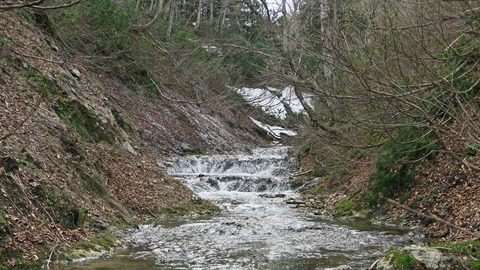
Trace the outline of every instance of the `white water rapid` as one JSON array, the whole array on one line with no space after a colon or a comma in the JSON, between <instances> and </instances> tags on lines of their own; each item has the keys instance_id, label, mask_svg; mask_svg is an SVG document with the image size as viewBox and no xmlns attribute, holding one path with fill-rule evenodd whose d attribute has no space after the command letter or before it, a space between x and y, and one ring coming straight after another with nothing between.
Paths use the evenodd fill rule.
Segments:
<instances>
[{"instance_id":1,"label":"white water rapid","mask_svg":"<svg viewBox=\"0 0 480 270\"><path fill-rule=\"evenodd\" d=\"M193 216L171 217L155 219L129 232L133 244L110 257L74 265L70 269L249 269L326 269L342 265L348 265L354 269L365 269L389 248L400 246L416 239L414 233L391 228L374 226L363 220L337 220L319 217L285 204L286 199L299 195L289 187L295 172L296 160L287 157L287 146L254 150L251 154L233 155L191 156L174 158L171 162L169 173L180 179L203 199L209 199L224 210L218 214Z\"/></svg>"}]
</instances>

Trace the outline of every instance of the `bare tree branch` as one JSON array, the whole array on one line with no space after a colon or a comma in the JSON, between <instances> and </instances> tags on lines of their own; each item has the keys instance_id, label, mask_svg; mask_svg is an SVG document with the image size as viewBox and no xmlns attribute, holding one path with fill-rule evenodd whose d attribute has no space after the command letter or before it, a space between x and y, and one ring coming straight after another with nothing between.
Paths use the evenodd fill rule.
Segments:
<instances>
[{"instance_id":1,"label":"bare tree branch","mask_svg":"<svg viewBox=\"0 0 480 270\"><path fill-rule=\"evenodd\" d=\"M26 8L31 8L43 10L57 9L70 7L72 6L88 0L77 0L73 2L59 5L51 6L39 6L46 0L31 0L29 1L19 2L21 1L14 2L7 2L0 4L0 12L3 11L8 11L13 9Z\"/></svg>"},{"instance_id":2,"label":"bare tree branch","mask_svg":"<svg viewBox=\"0 0 480 270\"><path fill-rule=\"evenodd\" d=\"M77 0L71 3L59 5L53 6L41 6L35 5L30 7L33 8L43 10L47 10L56 9L65 8L73 6L88 0Z\"/></svg>"},{"instance_id":3,"label":"bare tree branch","mask_svg":"<svg viewBox=\"0 0 480 270\"><path fill-rule=\"evenodd\" d=\"M36 5L42 4L45 0L29 0L31 1L19 2L21 1L13 2L6 2L1 4L0 7L0 11L6 11L14 9L29 7Z\"/></svg>"},{"instance_id":4,"label":"bare tree branch","mask_svg":"<svg viewBox=\"0 0 480 270\"><path fill-rule=\"evenodd\" d=\"M480 235L479 233L470 231L457 225L447 221L433 214L429 214L429 215L413 209L407 206L401 204L391 199L387 199L388 202L393 204L403 209L425 218L434 220L445 224L448 226L459 230L476 238L473 240L477 240L480 239Z\"/></svg>"},{"instance_id":5,"label":"bare tree branch","mask_svg":"<svg viewBox=\"0 0 480 270\"><path fill-rule=\"evenodd\" d=\"M27 120L32 117L32 116L38 108L41 102L41 98L38 98L30 112L27 115L19 124L14 127L12 131L1 137L0 136L0 141L4 140L14 135L19 134L17 131L20 127L24 125Z\"/></svg>"}]
</instances>

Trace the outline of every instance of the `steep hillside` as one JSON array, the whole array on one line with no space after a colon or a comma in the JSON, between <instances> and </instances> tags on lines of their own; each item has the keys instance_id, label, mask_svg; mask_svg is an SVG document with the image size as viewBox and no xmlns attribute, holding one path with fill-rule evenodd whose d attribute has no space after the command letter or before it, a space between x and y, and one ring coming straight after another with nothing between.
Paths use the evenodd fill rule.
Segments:
<instances>
[{"instance_id":1,"label":"steep hillside","mask_svg":"<svg viewBox=\"0 0 480 270\"><path fill-rule=\"evenodd\" d=\"M313 161L319 156L312 150L302 159L303 165L306 171L312 172L318 177L308 177L304 188L304 192L319 202L313 206L320 208L320 212L338 216L349 215L366 215L368 211L372 220L409 227L415 227L421 229L425 236L433 241L440 242L465 241L479 238L480 224L480 200L478 196L480 187L478 183L480 173L460 163L445 151L435 149L430 155L424 155L415 162L402 164L401 160L408 160L409 156L402 149L406 144L399 148L388 146L373 152L352 151L344 155L350 161L334 168L322 168ZM459 139L449 138L446 142L448 147L458 153L462 153L462 159L469 164L479 165L479 153L474 145ZM455 121L445 124L445 128L457 133L464 132L461 126ZM379 181L377 175L385 164L389 164L388 170ZM386 196L403 205L403 207L388 202ZM419 150L412 150L409 154L424 150L424 146ZM478 118L474 117L474 121L478 124ZM405 185L401 185L401 181L405 181ZM398 174L400 178L393 178ZM390 164L385 161L389 159Z\"/></svg>"},{"instance_id":2,"label":"steep hillside","mask_svg":"<svg viewBox=\"0 0 480 270\"><path fill-rule=\"evenodd\" d=\"M115 225L120 227L133 225L137 217L147 217L171 213L210 212L218 209L208 202L199 199L179 182L166 175L157 164L166 155L205 152L224 152L246 149L250 146L267 143L246 115L246 110L229 97L214 97L201 103L188 101L182 92L170 87L160 94L158 85L152 92L140 86L132 90L132 81L123 81L119 75L109 71L91 69L95 61L83 54L74 54L62 42L51 35L51 22L45 14L21 10L1 14L0 21L0 234L0 268L17 266L22 267L31 263L45 263L47 259L62 256L60 246L69 246L80 240L85 240L92 235Z\"/></svg>"}]
</instances>

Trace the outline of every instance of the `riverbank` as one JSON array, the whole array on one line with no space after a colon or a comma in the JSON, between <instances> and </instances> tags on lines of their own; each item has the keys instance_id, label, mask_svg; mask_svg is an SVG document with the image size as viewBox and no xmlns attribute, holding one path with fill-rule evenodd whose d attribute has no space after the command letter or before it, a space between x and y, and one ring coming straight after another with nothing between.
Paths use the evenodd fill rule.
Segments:
<instances>
[{"instance_id":1,"label":"riverbank","mask_svg":"<svg viewBox=\"0 0 480 270\"><path fill-rule=\"evenodd\" d=\"M412 184L405 191L396 193L392 199L404 207L386 201L381 204L369 204L369 196L372 182L371 176L375 169L375 155L364 155L350 158L350 163L324 172L322 176L297 176L297 184L305 195L305 199L293 203L317 213L336 217L343 216L359 216L369 219L374 223L395 225L419 230L425 235L425 241L429 246L436 247L440 246L440 251L447 255L454 255L450 261L453 269L479 269L480 249L478 238L480 226L480 214L478 210L480 205L480 187L478 183L479 173L472 170L461 164L446 153L439 151L430 157L418 162ZM464 157L467 162L478 166L478 156L476 152L471 151L466 153ZM304 171L318 171L307 156L302 163ZM454 141L449 141L449 147L453 147L456 151L461 152L462 144Z\"/></svg>"},{"instance_id":2,"label":"riverbank","mask_svg":"<svg viewBox=\"0 0 480 270\"><path fill-rule=\"evenodd\" d=\"M155 268L170 269L212 268L225 269L324 269L344 264L348 264L355 269L365 269L378 257L390 248L396 248L417 240L417 234L388 226L373 225L363 220L347 220L334 219L302 211L284 202L300 196L291 187L292 175L296 174L297 162L287 156L288 147L276 146L275 147L254 149L248 154L195 155L171 158L169 172L175 175L201 198L213 202L221 208L223 212L210 215L175 216L153 219L140 224L138 228L127 232L132 242L123 249L113 253L102 259L62 266L61 269L86 269L97 268L114 269L120 265L125 269L134 269L141 263L145 269Z\"/></svg>"},{"instance_id":3,"label":"riverbank","mask_svg":"<svg viewBox=\"0 0 480 270\"><path fill-rule=\"evenodd\" d=\"M140 220L157 216L174 214L207 213L218 211L217 207L205 200L200 200L180 182L167 175L157 163L171 153L181 154L200 152L227 152L266 142L251 121L242 117L248 109L237 106L233 109L231 101L222 99L205 106L165 100L161 95L131 81L123 81L119 74L99 67L109 61L82 51L84 42L73 48L55 23L65 19L65 14L35 10L23 9L2 12L0 23L0 138L0 269L23 268L44 265L61 257L64 250L80 242L111 246L113 242L96 237L110 228L124 228L133 226ZM171 90L170 94L186 100L185 92ZM85 34L82 29L69 29L72 36ZM77 24L61 24L75 28ZM210 111L215 111L215 115L209 117Z\"/></svg>"}]
</instances>

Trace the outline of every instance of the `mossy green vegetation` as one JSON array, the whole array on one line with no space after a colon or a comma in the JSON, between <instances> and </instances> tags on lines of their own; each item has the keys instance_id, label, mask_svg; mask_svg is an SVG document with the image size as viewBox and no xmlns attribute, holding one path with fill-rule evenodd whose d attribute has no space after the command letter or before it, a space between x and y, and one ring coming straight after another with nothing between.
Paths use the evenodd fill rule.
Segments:
<instances>
[{"instance_id":1,"label":"mossy green vegetation","mask_svg":"<svg viewBox=\"0 0 480 270\"><path fill-rule=\"evenodd\" d=\"M108 189L105 184L105 183L101 177L96 169L92 169L88 170L80 166L75 166L75 171L81 181L82 184L85 189L86 190L90 192L94 197L98 197L107 196L108 194Z\"/></svg>"},{"instance_id":2,"label":"mossy green vegetation","mask_svg":"<svg viewBox=\"0 0 480 270\"><path fill-rule=\"evenodd\" d=\"M54 81L49 79L42 75L39 71L32 67L28 67L23 71L23 76L19 76L21 83L22 87L34 89L41 94L41 95L46 101L51 102L60 97L65 97L69 95L59 87Z\"/></svg>"},{"instance_id":3,"label":"mossy green vegetation","mask_svg":"<svg viewBox=\"0 0 480 270\"><path fill-rule=\"evenodd\" d=\"M401 197L408 198L407 193L414 183L415 168L417 164L416 160L420 160L426 157L430 157L432 153L437 147L437 143L431 142L432 134L427 130L421 130L414 127L405 127L397 130L393 137L389 140L379 149L379 153L376 161L375 170L370 177L370 189L364 193L364 198L374 207L378 204L383 204L387 198Z\"/></svg>"},{"instance_id":4,"label":"mossy green vegetation","mask_svg":"<svg viewBox=\"0 0 480 270\"><path fill-rule=\"evenodd\" d=\"M178 206L165 208L154 212L159 216L183 215L200 214L209 214L219 212L222 210L218 206L208 201L202 200L199 198L193 197L197 200L192 200L191 202L185 203ZM152 212L147 212L150 213Z\"/></svg>"},{"instance_id":5,"label":"mossy green vegetation","mask_svg":"<svg viewBox=\"0 0 480 270\"><path fill-rule=\"evenodd\" d=\"M39 256L37 261L34 261L28 260L19 253L21 252L15 251L9 251L5 252L1 252L0 255L0 262L3 262L7 260L12 260L11 265L7 266L0 264L0 270L22 269L36 269L40 268L41 264L41 261L44 261L44 258L41 256Z\"/></svg>"},{"instance_id":6,"label":"mossy green vegetation","mask_svg":"<svg viewBox=\"0 0 480 270\"><path fill-rule=\"evenodd\" d=\"M131 43L129 35L131 32L130 28L135 10L134 9L133 2L117 2L109 0L91 0L84 7L79 10L81 17L88 18L93 27L99 30L99 35L93 44L94 52L107 56L119 51L124 51L124 55L129 53L128 48Z\"/></svg>"},{"instance_id":7,"label":"mossy green vegetation","mask_svg":"<svg viewBox=\"0 0 480 270\"><path fill-rule=\"evenodd\" d=\"M408 252L401 250L395 249L391 249L393 250L388 251L386 257L386 258L389 262L393 266L395 270L404 270L413 269L415 260L414 259Z\"/></svg>"},{"instance_id":8,"label":"mossy green vegetation","mask_svg":"<svg viewBox=\"0 0 480 270\"><path fill-rule=\"evenodd\" d=\"M115 142L116 132L109 119L101 119L92 109L88 108L80 101L70 96L68 90L64 89L68 86L71 90L75 88L67 77L65 80L67 86L61 87L54 81L47 78L38 71L32 67L28 67L24 72L23 81L21 76L22 86L35 89L41 94L45 101L52 102L54 111L64 123L73 129L73 132L77 133L80 137L86 140L91 140L95 142L103 141L112 144ZM129 127L122 118L121 124L123 128Z\"/></svg>"},{"instance_id":9,"label":"mossy green vegetation","mask_svg":"<svg viewBox=\"0 0 480 270\"><path fill-rule=\"evenodd\" d=\"M455 259L454 264L456 265L456 269L463 269L463 267L468 267L468 269L480 269L480 241L466 241L462 242L457 242L435 243L430 244L435 247L442 247L441 251L448 254L454 255L458 259Z\"/></svg>"},{"instance_id":10,"label":"mossy green vegetation","mask_svg":"<svg viewBox=\"0 0 480 270\"><path fill-rule=\"evenodd\" d=\"M45 208L56 223L67 229L72 229L82 227L88 219L88 217L86 214L87 210L75 204L71 199L66 196L61 195L52 188L44 188L40 185L33 190L33 192L43 203Z\"/></svg>"},{"instance_id":11,"label":"mossy green vegetation","mask_svg":"<svg viewBox=\"0 0 480 270\"><path fill-rule=\"evenodd\" d=\"M351 198L344 200L336 204L334 208L337 213L336 216L349 216L353 214L354 209L354 205L351 199Z\"/></svg>"},{"instance_id":12,"label":"mossy green vegetation","mask_svg":"<svg viewBox=\"0 0 480 270\"><path fill-rule=\"evenodd\" d=\"M78 242L68 248L64 248L60 253L57 259L68 261L78 258L91 257L99 256L104 252L110 251L116 248L118 248L127 243L128 243L128 240L124 234L119 231L115 229L107 229L94 235L83 241Z\"/></svg>"},{"instance_id":13,"label":"mossy green vegetation","mask_svg":"<svg viewBox=\"0 0 480 270\"><path fill-rule=\"evenodd\" d=\"M109 125L108 120L103 121L99 119L98 115L76 100L60 99L55 104L54 110L57 114L67 125L71 127L84 139L90 139L96 142L103 141L110 143L114 143L114 133L113 128Z\"/></svg>"}]
</instances>

